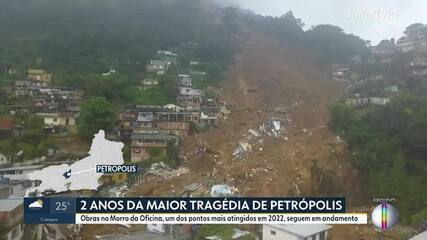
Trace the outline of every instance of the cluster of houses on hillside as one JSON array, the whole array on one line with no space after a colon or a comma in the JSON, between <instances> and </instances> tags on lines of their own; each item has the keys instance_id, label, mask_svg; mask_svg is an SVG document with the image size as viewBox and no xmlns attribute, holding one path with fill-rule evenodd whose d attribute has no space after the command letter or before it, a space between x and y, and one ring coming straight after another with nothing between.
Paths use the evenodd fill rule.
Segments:
<instances>
[{"instance_id":1,"label":"cluster of houses on hillside","mask_svg":"<svg viewBox=\"0 0 427 240\"><path fill-rule=\"evenodd\" d=\"M378 45L371 48L372 52L377 60L384 65L390 65L394 62L400 60L403 64L408 76L423 78L427 78L427 25L416 23L408 27L404 33L406 35L395 42L392 40L383 40Z\"/></svg>"},{"instance_id":2,"label":"cluster of houses on hillside","mask_svg":"<svg viewBox=\"0 0 427 240\"><path fill-rule=\"evenodd\" d=\"M376 46L371 47L371 51L378 62L383 65L390 65L394 60L396 56L396 55L399 51L398 45L394 42L390 40L383 40Z\"/></svg>"},{"instance_id":3,"label":"cluster of houses on hillside","mask_svg":"<svg viewBox=\"0 0 427 240\"><path fill-rule=\"evenodd\" d=\"M166 148L171 141L178 142L180 138L186 137L193 131L206 129L216 125L221 117L230 113L214 99L205 97L202 89L193 88L193 76L202 77L207 72L193 71L200 62L196 61L190 61L188 73L178 74L175 81L176 91L176 102L162 106L143 105L125 108L119 114L119 120L116 133L119 138L127 142L131 142L132 150L132 161L137 162L151 158L154 151L162 156L166 155ZM83 97L83 92L77 89L52 85L52 74L42 69L27 69L24 77L16 80L11 91L17 98L25 100L28 113L36 115L43 119L44 125L44 133L49 134L65 134L75 132L80 112L80 107ZM178 59L178 54L168 50L161 50L146 66L146 78L142 82L142 91L155 87L159 84L159 75L163 75L172 67L177 65ZM22 127L15 123L12 117L5 119L0 119L0 136L4 135L3 139L9 137L18 135ZM8 162L8 158L2 155L0 162ZM117 70L110 70L107 74L113 74Z\"/></svg>"},{"instance_id":4,"label":"cluster of houses on hillside","mask_svg":"<svg viewBox=\"0 0 427 240\"><path fill-rule=\"evenodd\" d=\"M177 65L177 60L178 54L170 51L164 50L162 50L157 52L157 58L153 60L149 61L151 62L146 65L146 71L149 72L155 73L157 75L162 75L166 73L172 65L173 64Z\"/></svg>"},{"instance_id":5,"label":"cluster of houses on hillside","mask_svg":"<svg viewBox=\"0 0 427 240\"><path fill-rule=\"evenodd\" d=\"M378 45L370 47L370 49L374 58L368 61L372 63L377 63L390 68L394 67L394 68L398 67L405 71L406 75L412 77L427 78L427 25L419 23L409 26L405 31L403 37L396 41L394 39L388 40L382 40ZM350 74L348 65L338 64L333 64L331 70L334 79L340 81L348 81Z\"/></svg>"},{"instance_id":6,"label":"cluster of houses on hillside","mask_svg":"<svg viewBox=\"0 0 427 240\"><path fill-rule=\"evenodd\" d=\"M348 65L340 64L333 64L331 68L332 68L331 71L333 78L335 81L344 82L349 82L350 80L350 69Z\"/></svg>"},{"instance_id":7,"label":"cluster of houses on hillside","mask_svg":"<svg viewBox=\"0 0 427 240\"><path fill-rule=\"evenodd\" d=\"M333 64L331 70L332 75L334 80L348 84L347 88L348 90L359 87L371 81L380 80L382 79L382 76L377 76L371 79L363 79L356 81L351 81L352 78L350 68L348 65L338 64ZM355 93L342 97L341 102L347 105L355 107L365 107L371 105L380 105L384 106L388 104L392 100L388 97L372 96L368 96L359 93ZM383 89L389 93L394 93L399 91L397 86L390 86Z\"/></svg>"},{"instance_id":8,"label":"cluster of houses on hillside","mask_svg":"<svg viewBox=\"0 0 427 240\"><path fill-rule=\"evenodd\" d=\"M415 23L417 24L413 24L407 28L405 32L405 36L401 38L397 41L397 44L399 48L402 52L422 51L423 52L427 51L427 41L426 43L427 35L427 26L423 24L419 23Z\"/></svg>"},{"instance_id":9,"label":"cluster of houses on hillside","mask_svg":"<svg viewBox=\"0 0 427 240\"><path fill-rule=\"evenodd\" d=\"M138 163L155 158L165 158L173 146L176 150L179 145L180 139L188 136L193 132L209 128L214 126L230 112L216 100L205 96L204 91L193 87L193 76L205 76L205 72L188 70L188 73L178 74L175 79L176 93L176 102L165 105L140 105L132 107L127 107L118 113L119 117L117 132L117 136L126 143L130 143L131 153L131 162ZM28 113L36 115L42 118L44 123L44 130L46 134L70 133L75 130L80 112L80 105L83 98L83 92L77 89L52 85L52 74L44 70L34 69L28 69L24 77L15 81L10 93L23 102ZM0 222L7 227L0 233L0 239L26 239L25 233L35 231L26 231L26 227L23 223L23 212L22 200L16 200L12 198L23 197L27 189L32 188L35 183L28 180L27 174L45 168L40 163L18 164L12 164L11 158L0 153ZM146 66L146 71L150 77L142 80L142 89L146 90L157 86L159 82L159 75L163 75L173 66L177 64L177 54L170 51L159 51L155 59L150 61ZM23 127L16 123L13 117L0 118L0 135L3 139L19 135ZM106 174L100 180L102 186L108 186L122 184L128 179L126 175L112 174ZM46 235L59 236L64 229L50 229L56 225L49 226L42 226L37 232ZM200 62L192 61L189 66L196 66ZM108 74L112 74L116 71L110 70ZM50 239L61 239L54 237Z\"/></svg>"},{"instance_id":10,"label":"cluster of houses on hillside","mask_svg":"<svg viewBox=\"0 0 427 240\"><path fill-rule=\"evenodd\" d=\"M388 86L383 91L387 93L387 97L379 96L371 96L368 94L354 93L342 97L341 102L347 105L355 107L366 107L372 105L380 105L384 106L390 103L391 99L388 97L399 91L398 86L392 85L394 86ZM347 90L351 90L373 81L380 80L382 79L382 76L377 76L370 79L363 79L356 81L351 81L351 72L349 66L347 65L334 64L332 68L332 74L334 80L347 83Z\"/></svg>"},{"instance_id":11,"label":"cluster of houses on hillside","mask_svg":"<svg viewBox=\"0 0 427 240\"><path fill-rule=\"evenodd\" d=\"M31 115L38 115L43 121L44 125L42 130L47 134L54 134L75 132L80 110L80 105L83 95L82 91L72 88L52 85L52 74L42 69L28 69L23 77L19 77L10 87L7 93L11 96L15 96L19 104L12 104L4 105L5 109L10 113L6 116L0 116L0 140L7 139L13 137L19 137L25 128L25 122L19 121L20 117ZM4 152L0 152L0 166L9 165L13 162L14 158L19 157L20 152L12 154ZM8 73L10 72L18 76L17 72L9 69ZM31 159L37 162L36 159Z\"/></svg>"},{"instance_id":12,"label":"cluster of houses on hillside","mask_svg":"<svg viewBox=\"0 0 427 240\"><path fill-rule=\"evenodd\" d=\"M362 96L359 94L355 94L353 95L344 97L343 101L348 105L356 107L363 107L371 105L379 105L384 106L390 103L391 99L390 98L376 97L372 97Z\"/></svg>"},{"instance_id":13,"label":"cluster of houses on hillside","mask_svg":"<svg viewBox=\"0 0 427 240\"><path fill-rule=\"evenodd\" d=\"M138 162L152 158L150 149L156 148L161 150L162 155L166 155L167 144L172 140L176 140L188 136L195 128L202 127L208 127L216 125L222 115L219 107L213 106L208 104L199 106L189 105L183 107L173 104L169 104L164 106L139 106L124 109L120 115L119 134L123 140L130 140L132 144L131 158L133 162Z\"/></svg>"},{"instance_id":14,"label":"cluster of houses on hillside","mask_svg":"<svg viewBox=\"0 0 427 240\"><path fill-rule=\"evenodd\" d=\"M178 144L180 139L187 136L195 129L205 129L216 125L224 112L224 107L220 107L216 101L205 97L203 90L194 88L190 70L188 74L177 74L175 83L176 89L176 103L171 103L163 106L149 105L145 105L126 108L119 114L119 135L122 140L131 142L131 158L132 162L139 162L147 160L159 155L163 157L167 155L168 144L172 143ZM146 71L155 75L162 75L166 73L170 67L177 64L177 60L178 54L167 50L162 50L157 52L157 56L155 60L151 60L146 66ZM147 89L157 86L159 80L155 77L143 79L142 88ZM190 65L194 66L200 63L192 60ZM203 72L197 72L198 76L207 74Z\"/></svg>"},{"instance_id":15,"label":"cluster of houses on hillside","mask_svg":"<svg viewBox=\"0 0 427 240\"><path fill-rule=\"evenodd\" d=\"M16 80L15 83L14 90L16 97L26 97L31 98L32 105L30 109L44 120L45 128L46 133L56 133L64 131L74 131L80 109L80 105L83 95L82 91L72 88L51 85L52 79L52 74L43 70L29 69L25 79Z\"/></svg>"},{"instance_id":16,"label":"cluster of houses on hillside","mask_svg":"<svg viewBox=\"0 0 427 240\"><path fill-rule=\"evenodd\" d=\"M427 25L419 23L408 26L404 33L405 35L396 42L394 39L381 41L378 45L370 47L373 58L369 58L365 64L375 65L374 68L387 69L393 72L400 71L400 77L414 78L423 80L427 80ZM399 91L397 79L394 79L383 72L374 74L370 73L357 71L360 61L352 57L345 63L337 63L331 65L331 76L336 81L343 82L348 84L347 89L351 91L351 95L343 97L342 101L348 105L358 107L364 107L370 105L387 105L390 101L390 97L394 96ZM376 89L370 89L368 95L365 91L367 86L376 86ZM390 78L394 81L385 82L386 78ZM383 87L381 84L374 85L377 83L383 83Z\"/></svg>"}]
</instances>

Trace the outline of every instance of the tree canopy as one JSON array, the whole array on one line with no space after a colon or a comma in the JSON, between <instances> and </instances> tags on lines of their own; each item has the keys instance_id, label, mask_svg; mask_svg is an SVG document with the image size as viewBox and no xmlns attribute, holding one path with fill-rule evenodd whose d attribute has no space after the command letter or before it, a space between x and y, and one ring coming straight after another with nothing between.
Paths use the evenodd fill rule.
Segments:
<instances>
[{"instance_id":1,"label":"tree canopy","mask_svg":"<svg viewBox=\"0 0 427 240\"><path fill-rule=\"evenodd\" d=\"M342 104L337 104L331 108L331 126L338 134L346 139L353 154L353 160L356 167L369 176L369 192L372 197L395 197L404 222L416 221L423 212L427 211L427 191L425 187L427 183L427 163L425 159L427 152L427 113L425 107L427 103L427 96L408 93L394 98L391 103L386 106L375 106L362 110L358 110Z\"/></svg>"},{"instance_id":2,"label":"tree canopy","mask_svg":"<svg viewBox=\"0 0 427 240\"><path fill-rule=\"evenodd\" d=\"M83 136L88 137L92 136L100 130L108 131L112 130L116 123L117 118L113 106L104 98L99 97L86 100L81 104L80 116L78 126L79 133Z\"/></svg>"},{"instance_id":3,"label":"tree canopy","mask_svg":"<svg viewBox=\"0 0 427 240\"><path fill-rule=\"evenodd\" d=\"M90 73L102 73L113 67L127 73L140 72L144 70L145 64L154 53L158 50L176 46L189 41L197 43L200 48L197 52L199 60L222 61L230 57L227 41L228 37L224 29L231 24L233 16L226 15L224 21L212 21L213 17L211 12L204 8L200 1L176 0L159 1L155 0L107 0L103 1L93 0L77 0L73 1L61 0L36 0L32 1L20 0L12 1L0 0L2 7L0 11L0 28L2 35L0 42L0 66L14 65L22 68L39 66L63 75L69 75L77 72L81 74ZM57 75L55 80L62 81L61 77Z\"/></svg>"}]
</instances>

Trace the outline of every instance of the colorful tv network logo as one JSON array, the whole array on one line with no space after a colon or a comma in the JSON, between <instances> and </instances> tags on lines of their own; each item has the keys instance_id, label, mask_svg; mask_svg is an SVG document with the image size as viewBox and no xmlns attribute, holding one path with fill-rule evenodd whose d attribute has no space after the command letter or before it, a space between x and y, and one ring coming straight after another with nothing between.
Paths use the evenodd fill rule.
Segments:
<instances>
[{"instance_id":1,"label":"colorful tv network logo","mask_svg":"<svg viewBox=\"0 0 427 240\"><path fill-rule=\"evenodd\" d=\"M372 217L371 217L373 222L376 227L382 230L388 230L395 226L398 220L398 213L395 207L388 203L382 203L373 209L372 213Z\"/></svg>"}]
</instances>

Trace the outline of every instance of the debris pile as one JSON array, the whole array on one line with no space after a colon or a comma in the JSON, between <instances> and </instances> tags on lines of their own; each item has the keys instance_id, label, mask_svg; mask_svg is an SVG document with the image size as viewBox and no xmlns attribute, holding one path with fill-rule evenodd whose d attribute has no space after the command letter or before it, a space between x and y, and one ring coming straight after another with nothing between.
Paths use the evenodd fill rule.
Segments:
<instances>
[{"instance_id":1,"label":"debris pile","mask_svg":"<svg viewBox=\"0 0 427 240\"><path fill-rule=\"evenodd\" d=\"M153 163L151 167L146 174L146 176L156 176L165 179L172 179L172 178L180 176L189 172L190 171L186 168L171 169L168 165L163 162L159 162L161 163Z\"/></svg>"},{"instance_id":2,"label":"debris pile","mask_svg":"<svg viewBox=\"0 0 427 240\"><path fill-rule=\"evenodd\" d=\"M211 194L210 192L211 197L229 197L234 196L238 193L238 189L234 187L230 187L229 185L214 185L211 189Z\"/></svg>"},{"instance_id":3,"label":"debris pile","mask_svg":"<svg viewBox=\"0 0 427 240\"><path fill-rule=\"evenodd\" d=\"M215 154L219 154L219 153L213 150L207 142L203 141L199 141L199 143L198 143L193 146L192 145L192 149L186 152L181 153L179 156L179 157L183 162L187 162L188 160L189 159L196 156L200 156L205 154L206 153Z\"/></svg>"},{"instance_id":4,"label":"debris pile","mask_svg":"<svg viewBox=\"0 0 427 240\"><path fill-rule=\"evenodd\" d=\"M124 197L125 196L130 192L127 184L126 183L124 184L112 187L108 189L106 189L108 196L120 197Z\"/></svg>"},{"instance_id":5,"label":"debris pile","mask_svg":"<svg viewBox=\"0 0 427 240\"><path fill-rule=\"evenodd\" d=\"M281 120L274 118L270 118L272 119L269 119L263 124L259 127L259 131L264 134L266 134L270 136L279 137L284 134L285 134L285 130L282 126L282 124Z\"/></svg>"},{"instance_id":6,"label":"debris pile","mask_svg":"<svg viewBox=\"0 0 427 240\"><path fill-rule=\"evenodd\" d=\"M182 193L181 194L182 197L188 197L199 196L203 196L206 194L206 190L203 186L202 184L198 183L194 183L184 186L184 189Z\"/></svg>"},{"instance_id":7,"label":"debris pile","mask_svg":"<svg viewBox=\"0 0 427 240\"><path fill-rule=\"evenodd\" d=\"M259 126L258 130L250 129L248 131L249 135L245 136L239 143L237 147L234 149L233 154L234 159L241 160L245 158L246 153L251 152L253 147L255 148L258 145L263 145L264 139L260 137L265 135L283 139L287 141L289 139L284 135L287 133L283 125L282 120L275 118L270 118L263 123ZM264 149L262 147L258 147L259 151L261 151Z\"/></svg>"},{"instance_id":8,"label":"debris pile","mask_svg":"<svg viewBox=\"0 0 427 240\"><path fill-rule=\"evenodd\" d=\"M193 192L197 190L201 187L201 184L197 183L191 183L193 184L186 185L184 188L184 190L191 192Z\"/></svg>"},{"instance_id":9,"label":"debris pile","mask_svg":"<svg viewBox=\"0 0 427 240\"><path fill-rule=\"evenodd\" d=\"M239 159L240 160L244 159L245 155L247 152L251 152L252 148L252 145L250 143L246 142L240 142L237 148L234 150L233 155L235 159Z\"/></svg>"},{"instance_id":10,"label":"debris pile","mask_svg":"<svg viewBox=\"0 0 427 240\"><path fill-rule=\"evenodd\" d=\"M250 170L248 171L250 172L246 172L246 177L254 177L255 175L259 175L259 174L264 172L265 173L269 173L271 175L277 175L276 171L275 169L265 168L255 168Z\"/></svg>"}]
</instances>

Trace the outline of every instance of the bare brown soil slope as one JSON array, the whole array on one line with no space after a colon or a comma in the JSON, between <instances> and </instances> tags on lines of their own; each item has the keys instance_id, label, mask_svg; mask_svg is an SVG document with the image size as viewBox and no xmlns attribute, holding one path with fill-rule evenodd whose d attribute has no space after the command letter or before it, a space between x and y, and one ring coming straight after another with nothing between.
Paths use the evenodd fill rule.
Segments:
<instances>
[{"instance_id":1,"label":"bare brown soil slope","mask_svg":"<svg viewBox=\"0 0 427 240\"><path fill-rule=\"evenodd\" d=\"M195 182L207 185L214 183L226 183L236 187L241 195L250 196L283 196L294 195L299 192L303 195L334 195L357 196L359 189L355 171L350 162L346 145L338 140L334 134L327 128L328 118L328 106L338 98L342 91L342 86L332 80L323 69L316 67L310 53L302 49L294 49L283 43L257 35L245 43L240 54L236 58L235 64L231 68L220 92L222 100L230 104L232 113L229 119L216 129L183 140L182 154L190 153L201 147L206 147L208 151L188 157L187 162L190 172L169 181L163 180L140 186L136 189L137 194L160 195L173 195L182 192L184 185ZM281 138L264 137L264 143L247 154L244 160L233 159L233 150L244 136L249 134L247 129L255 129L269 117L279 117L285 120L288 142Z\"/></svg>"},{"instance_id":2,"label":"bare brown soil slope","mask_svg":"<svg viewBox=\"0 0 427 240\"><path fill-rule=\"evenodd\" d=\"M237 188L240 195L245 196L296 196L299 192L301 196L347 196L349 210L364 203L366 196L358 173L352 166L347 145L339 139L327 126L329 119L328 106L336 101L343 92L343 86L331 79L327 70L317 67L310 53L304 49L296 49L276 40L259 35L255 35L244 44L219 92L222 100L229 104L232 111L230 118L215 129L184 139L182 153L186 158L186 166L189 172L168 180L152 178L134 188L133 195L158 196L174 196L182 193L186 185L197 182L203 186L198 194L209 195L210 186L214 184L228 184ZM255 129L269 117L279 117L285 119L288 142L282 138L265 137L262 145L256 147L241 160L233 159L232 153L241 139L249 134L247 129ZM380 234L371 225L359 226L336 225L331 232L331 239L366 240L381 238ZM401 239L395 230L381 237L385 239ZM356 212L368 211L366 207L360 206Z\"/></svg>"},{"instance_id":3,"label":"bare brown soil slope","mask_svg":"<svg viewBox=\"0 0 427 240\"><path fill-rule=\"evenodd\" d=\"M363 195L358 173L352 166L347 145L339 139L327 126L329 119L328 106L336 101L343 92L343 86L331 79L327 71L316 66L310 53L303 49L295 49L275 40L257 34L244 44L219 92L222 99L231 106L232 113L229 119L216 128L205 133L192 136L183 141L181 154L187 157L184 165L189 171L169 179L150 178L134 187L131 196L173 196L180 195L187 184L198 183L203 186L196 194L209 195L210 187L214 184L228 184L237 188L239 195L248 196L346 196L351 209L360 204ZM287 139L265 136L263 144L256 147L241 160L233 159L232 153L241 139L249 134L247 129L255 129L269 117L279 117L285 119L286 135ZM335 226L331 233L331 239L344 239L355 240L374 239L379 236L371 225L366 226ZM394 236L386 239L399 239Z\"/></svg>"}]
</instances>

